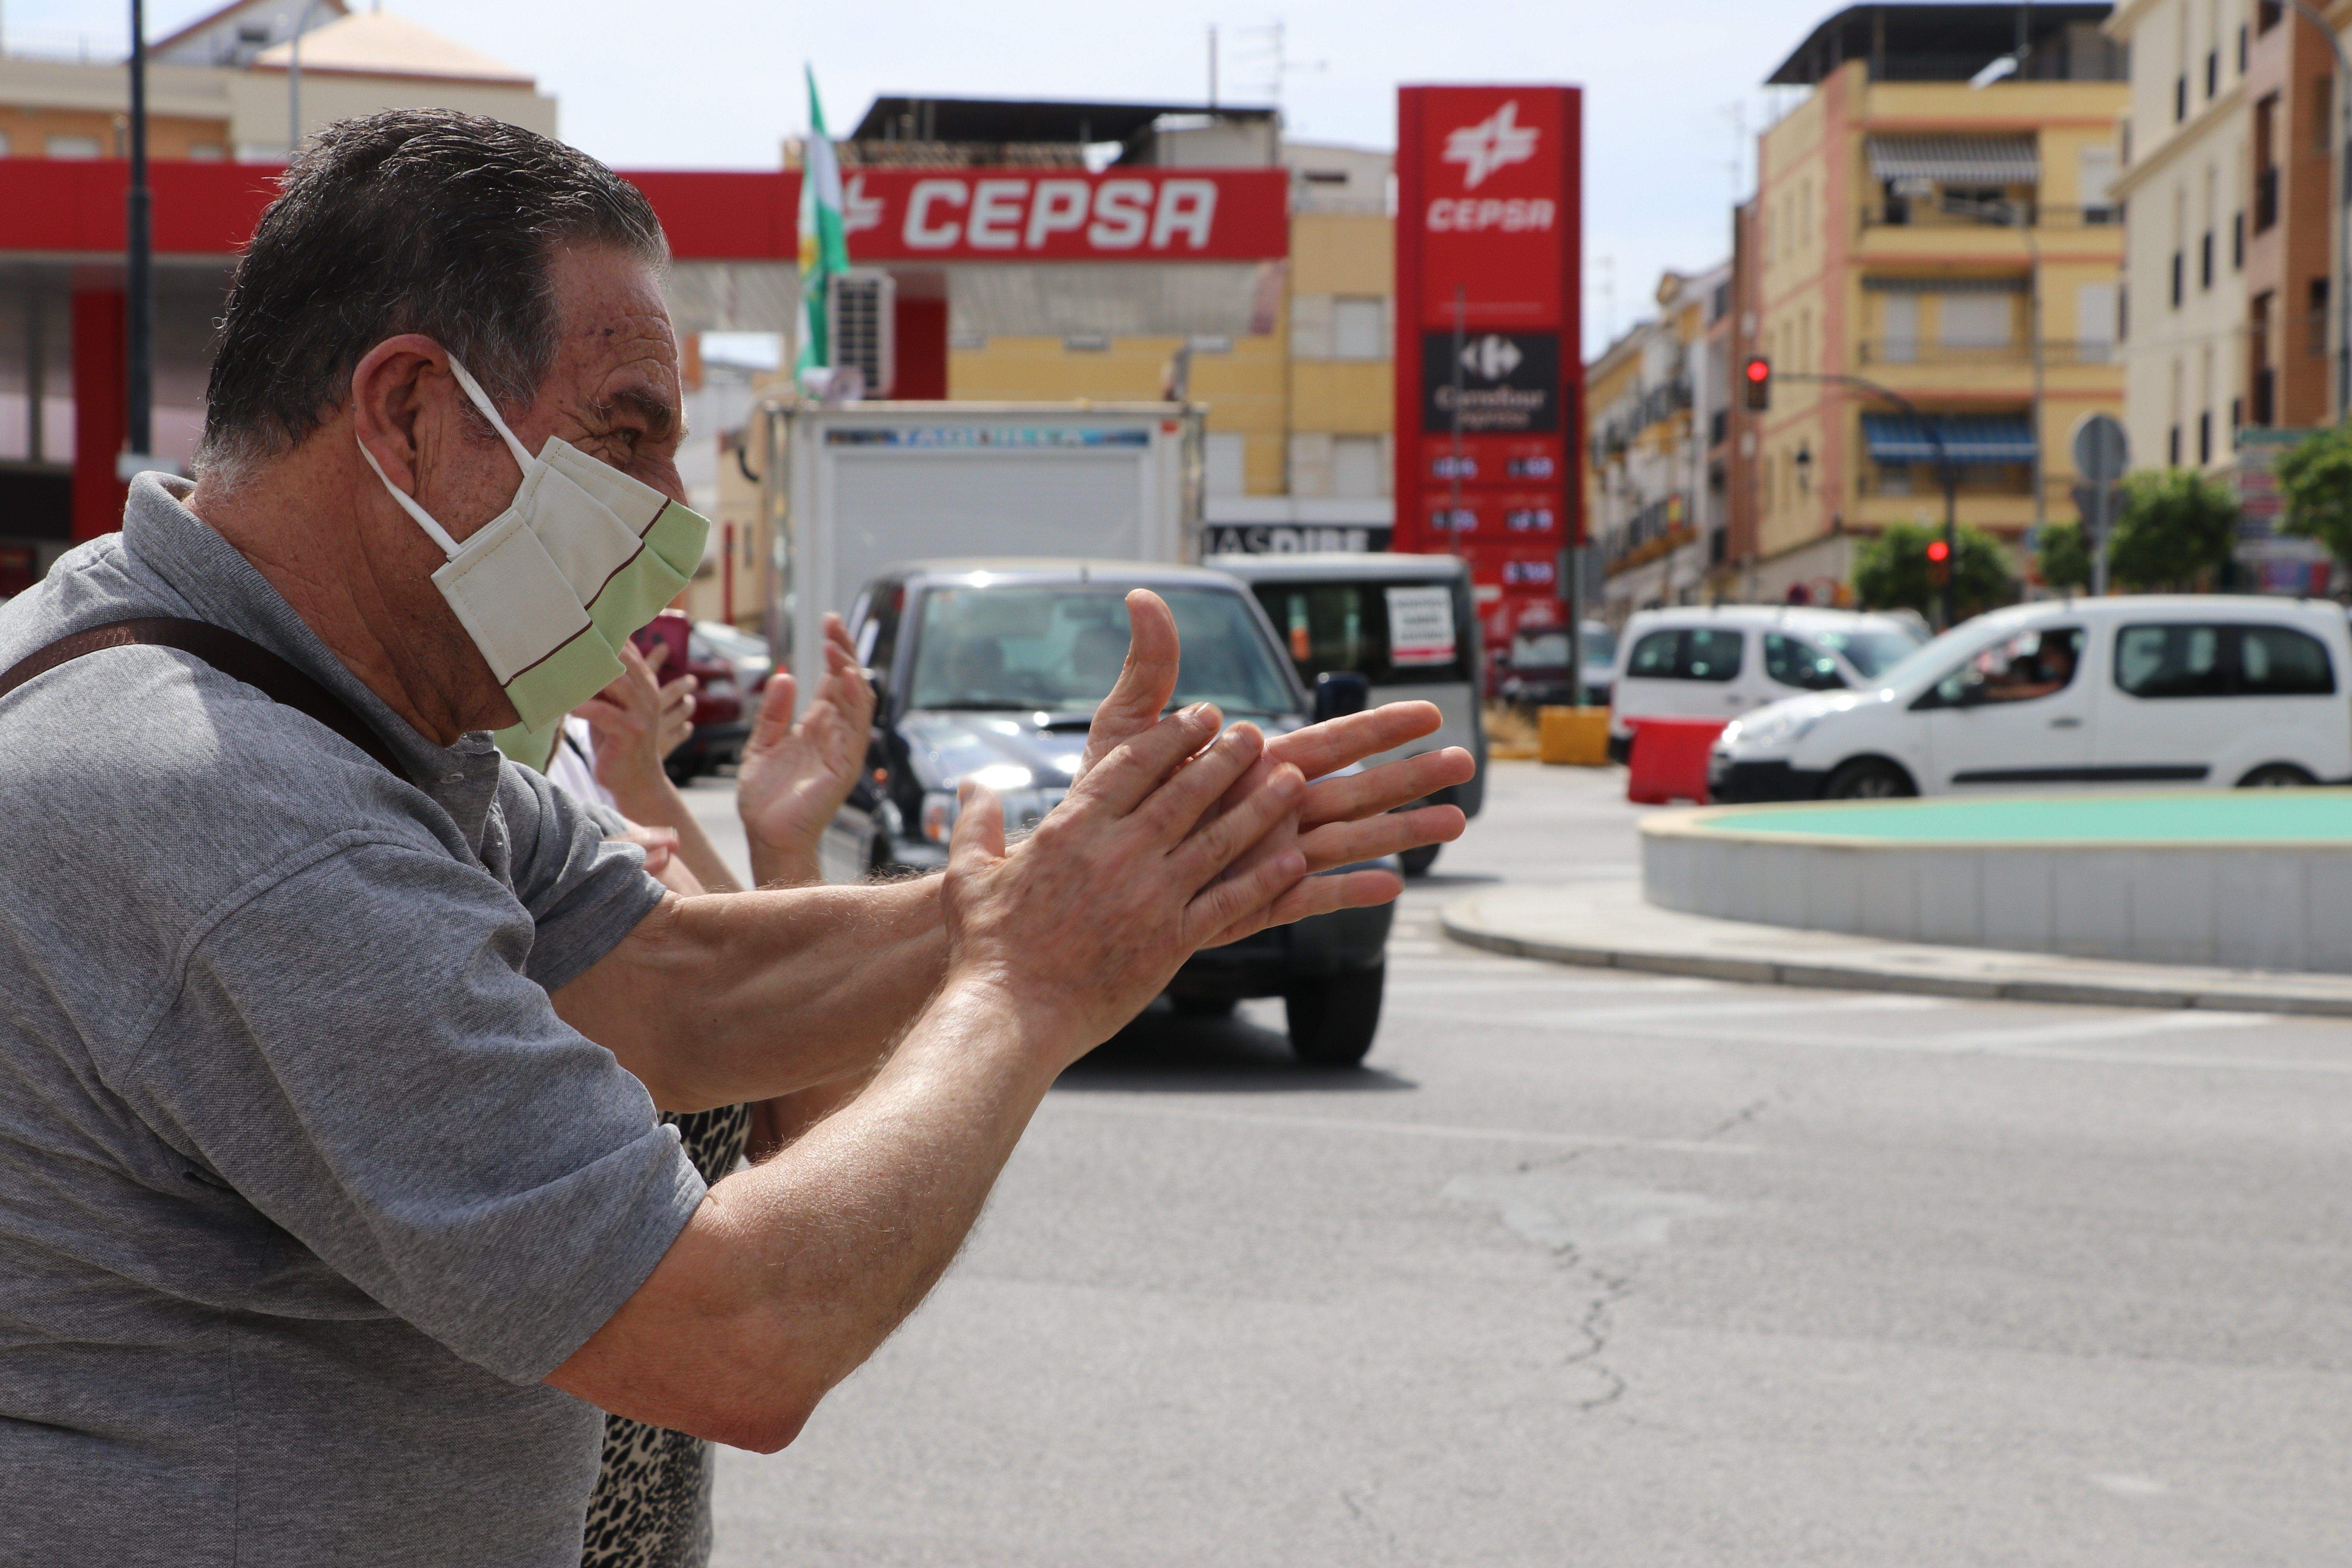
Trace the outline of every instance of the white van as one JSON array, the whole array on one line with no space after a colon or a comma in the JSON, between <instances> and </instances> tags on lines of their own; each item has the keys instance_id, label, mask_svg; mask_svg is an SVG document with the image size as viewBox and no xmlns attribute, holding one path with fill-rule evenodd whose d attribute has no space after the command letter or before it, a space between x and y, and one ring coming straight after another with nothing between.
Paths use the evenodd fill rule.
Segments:
<instances>
[{"instance_id":1,"label":"white van","mask_svg":"<svg viewBox=\"0 0 2352 1568\"><path fill-rule=\"evenodd\" d=\"M1685 607L1639 612L1629 619L1621 635L1611 711L1611 743L1621 756L1631 742L1633 720L1657 717L1730 718L1800 692L1864 688L1925 641L1920 628L1903 617L1806 607L1741 605Z\"/></svg>"},{"instance_id":2,"label":"white van","mask_svg":"<svg viewBox=\"0 0 2352 1568\"><path fill-rule=\"evenodd\" d=\"M1740 718L1719 739L1710 756L1710 798L1723 802L2028 791L2082 785L2296 785L2352 781L2352 710L2344 684L2352 667L2352 637L2343 609L2330 603L2246 596L2145 595L2037 603L1980 616L1941 636L1883 674L1874 689L1792 698Z\"/></svg>"},{"instance_id":3,"label":"white van","mask_svg":"<svg viewBox=\"0 0 2352 1568\"><path fill-rule=\"evenodd\" d=\"M1481 664L1479 629L1467 566L1459 557L1371 552L1299 552L1211 555L1202 564L1239 578L1259 600L1310 691L1324 672L1353 671L1366 678L1369 705L1408 700L1431 700L1443 715L1440 730L1403 748L1365 761L1364 766L1454 745L1469 751L1478 767L1470 782L1441 791L1426 804L1454 804L1474 818L1481 807L1487 754L1477 683ZM1407 875L1425 874L1437 857L1438 846L1428 846L1402 857Z\"/></svg>"}]
</instances>

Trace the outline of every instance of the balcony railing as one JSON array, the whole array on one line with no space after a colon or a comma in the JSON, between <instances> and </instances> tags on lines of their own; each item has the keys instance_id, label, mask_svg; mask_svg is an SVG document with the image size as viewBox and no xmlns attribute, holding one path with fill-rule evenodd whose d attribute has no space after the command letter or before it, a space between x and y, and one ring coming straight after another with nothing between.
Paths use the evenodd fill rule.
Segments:
<instances>
[{"instance_id":1,"label":"balcony railing","mask_svg":"<svg viewBox=\"0 0 2352 1568\"><path fill-rule=\"evenodd\" d=\"M1881 339L1862 341L1857 346L1858 362L1864 366L1914 365L1936 367L2028 367L2032 362L2030 344L2021 342L1995 345L1953 345L1918 340ZM2113 342L2095 340L2044 340L2042 343L2044 367L2120 363L2120 347Z\"/></svg>"},{"instance_id":2,"label":"balcony railing","mask_svg":"<svg viewBox=\"0 0 2352 1568\"><path fill-rule=\"evenodd\" d=\"M1946 211L1937 198L1890 196L1866 204L1861 210L1861 226L1864 229L1895 226L1948 229L1998 229L2012 226L1970 213ZM2108 227L2123 223L2123 207L2118 205L2063 206L2028 203L2025 207L2029 224L2037 229Z\"/></svg>"}]
</instances>

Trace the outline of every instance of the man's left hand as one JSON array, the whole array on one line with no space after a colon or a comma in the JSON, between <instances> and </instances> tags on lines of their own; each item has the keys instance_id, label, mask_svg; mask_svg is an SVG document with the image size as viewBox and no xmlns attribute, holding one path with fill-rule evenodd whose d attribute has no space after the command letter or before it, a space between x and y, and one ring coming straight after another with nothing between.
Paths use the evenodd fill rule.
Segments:
<instances>
[{"instance_id":1,"label":"man's left hand","mask_svg":"<svg viewBox=\"0 0 2352 1568\"><path fill-rule=\"evenodd\" d=\"M1306 857L1308 878L1253 922L1218 934L1214 945L1318 913L1390 901L1402 890L1402 879L1383 869L1362 869L1328 877L1316 874L1457 837L1467 823L1460 808L1447 805L1396 809L1472 778L1476 765L1467 751L1452 746L1347 774L1342 769L1433 732L1443 721L1438 709L1426 701L1389 704L1267 739L1261 759L1225 798L1225 809L1286 763L1297 767L1310 782L1298 810L1295 843ZM1119 744L1156 724L1176 691L1181 649L1172 615L1160 597L1145 589L1129 593L1130 647L1118 681L1097 711L1078 771L1081 777ZM1279 830L1238 870L1286 846Z\"/></svg>"}]
</instances>

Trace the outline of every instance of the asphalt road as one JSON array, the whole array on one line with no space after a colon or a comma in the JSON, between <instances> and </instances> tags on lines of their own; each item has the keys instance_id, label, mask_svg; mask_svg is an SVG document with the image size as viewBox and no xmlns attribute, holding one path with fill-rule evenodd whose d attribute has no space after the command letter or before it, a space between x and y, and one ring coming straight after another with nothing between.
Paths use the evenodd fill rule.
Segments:
<instances>
[{"instance_id":1,"label":"asphalt road","mask_svg":"<svg viewBox=\"0 0 2352 1568\"><path fill-rule=\"evenodd\" d=\"M931 1300L778 1457L720 1456L717 1564L996 1565L1450 1564L2237 1565L2352 1563L2352 1029L2326 1022L1781 990L1552 967L1463 950L1436 933L1434 910L1476 882L1629 875L1635 850L1621 776L1498 764L1486 814L1403 902L1381 1040L1361 1073L1306 1074L1287 1062L1276 1004L1214 1025L1150 1016L1066 1075L1033 1125L976 1237ZM704 785L697 803L723 814L725 786Z\"/></svg>"}]
</instances>

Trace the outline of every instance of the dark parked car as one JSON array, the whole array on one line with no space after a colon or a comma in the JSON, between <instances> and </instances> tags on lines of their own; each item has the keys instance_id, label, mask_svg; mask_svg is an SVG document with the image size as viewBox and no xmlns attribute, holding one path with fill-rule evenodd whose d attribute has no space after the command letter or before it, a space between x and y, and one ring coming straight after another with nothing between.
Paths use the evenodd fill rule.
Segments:
<instances>
[{"instance_id":1,"label":"dark parked car","mask_svg":"<svg viewBox=\"0 0 2352 1568\"><path fill-rule=\"evenodd\" d=\"M1230 722L1247 720L1274 734L1306 724L1315 710L1257 603L1230 576L1187 567L1070 561L948 562L897 565L865 588L851 614L852 632L880 692L868 775L845 809L867 840L869 864L877 870L943 866L963 780L982 782L1003 796L1009 831L1034 826L1067 794L1095 709L1117 679L1129 637L1123 596L1131 587L1150 587L1171 605L1184 648L1175 702L1214 701ZM1354 1065L1368 1052L1378 1026L1391 910L1385 907L1324 915L1195 954L1171 984L1168 996L1180 1013L1224 1015L1242 998L1283 996L1293 1053L1312 1065Z\"/></svg>"},{"instance_id":2,"label":"dark parked car","mask_svg":"<svg viewBox=\"0 0 2352 1568\"><path fill-rule=\"evenodd\" d=\"M1615 636L1604 622L1588 619L1581 627L1578 679L1570 683L1567 657L1568 637L1564 626L1522 627L1514 637L1497 689L1502 700L1530 709L1552 705L1609 706L1612 700L1617 648Z\"/></svg>"},{"instance_id":3,"label":"dark parked car","mask_svg":"<svg viewBox=\"0 0 2352 1568\"><path fill-rule=\"evenodd\" d=\"M648 655L656 645L669 650L657 674L660 679L671 679L682 668L698 679L691 735L666 759L666 769L679 784L739 759L750 731L750 721L734 664L721 655L682 612L666 609L633 637Z\"/></svg>"}]
</instances>

